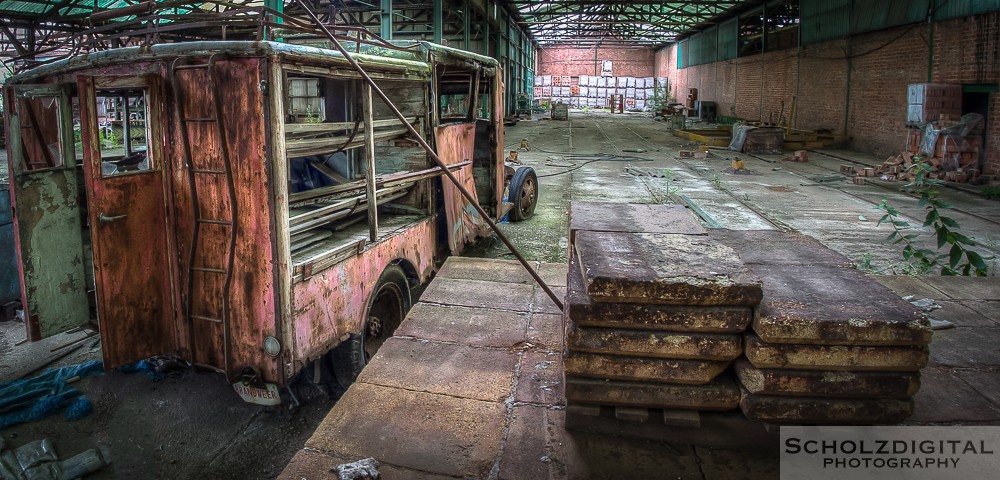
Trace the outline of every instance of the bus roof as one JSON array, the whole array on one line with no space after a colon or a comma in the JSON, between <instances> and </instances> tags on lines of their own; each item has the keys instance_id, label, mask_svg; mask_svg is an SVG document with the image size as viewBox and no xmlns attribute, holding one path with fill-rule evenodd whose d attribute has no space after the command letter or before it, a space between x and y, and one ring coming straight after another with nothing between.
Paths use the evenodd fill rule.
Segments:
<instances>
[{"instance_id":1,"label":"bus roof","mask_svg":"<svg viewBox=\"0 0 1000 480\"><path fill-rule=\"evenodd\" d=\"M90 68L118 65L143 61L161 60L186 56L205 56L220 52L239 57L277 56L283 60L298 61L310 63L348 65L347 61L339 51L314 46L266 41L194 41L118 48L81 54L36 67L8 78L5 83L9 85L26 83L39 78ZM344 47L359 53L349 53L361 66L381 71L394 71L429 77L432 63L463 65L478 65L487 69L499 68L499 62L492 58L458 49L423 41L393 42L394 48L348 42Z\"/></svg>"}]
</instances>

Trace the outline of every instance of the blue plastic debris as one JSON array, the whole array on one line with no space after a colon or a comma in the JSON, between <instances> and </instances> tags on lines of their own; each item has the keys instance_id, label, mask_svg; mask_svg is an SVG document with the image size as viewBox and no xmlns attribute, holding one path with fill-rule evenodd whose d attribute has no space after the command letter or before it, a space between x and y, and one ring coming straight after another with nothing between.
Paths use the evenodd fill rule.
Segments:
<instances>
[{"instance_id":1,"label":"blue plastic debris","mask_svg":"<svg viewBox=\"0 0 1000 480\"><path fill-rule=\"evenodd\" d=\"M66 419L75 420L89 414L94 408L82 393L65 382L72 377L83 377L103 373L103 362L95 361L48 370L33 378L0 383L0 430L16 424L34 421L56 413L68 407L74 407L66 411Z\"/></svg>"},{"instance_id":2,"label":"blue plastic debris","mask_svg":"<svg viewBox=\"0 0 1000 480\"><path fill-rule=\"evenodd\" d=\"M140 360L133 363L124 365L117 368L117 371L128 374L139 373L145 373L148 378L153 381L159 381L166 377L165 375L157 370L155 366L148 360Z\"/></svg>"}]
</instances>

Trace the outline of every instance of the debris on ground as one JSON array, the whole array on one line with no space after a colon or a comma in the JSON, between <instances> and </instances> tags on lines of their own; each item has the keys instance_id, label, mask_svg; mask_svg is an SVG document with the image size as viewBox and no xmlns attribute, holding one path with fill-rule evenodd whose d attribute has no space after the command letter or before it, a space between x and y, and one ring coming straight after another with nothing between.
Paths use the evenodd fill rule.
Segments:
<instances>
[{"instance_id":1,"label":"debris on ground","mask_svg":"<svg viewBox=\"0 0 1000 480\"><path fill-rule=\"evenodd\" d=\"M902 298L927 314L927 318L930 324L932 330L940 330L954 328L955 326L953 322L952 322L931 317L929 313L942 307L941 305L936 303L933 299L928 298L924 298L917 300L911 300L916 297L912 295Z\"/></svg>"},{"instance_id":2,"label":"debris on ground","mask_svg":"<svg viewBox=\"0 0 1000 480\"><path fill-rule=\"evenodd\" d=\"M95 449L87 450L64 461L60 462L50 439L44 439L28 443L10 451L4 451L4 441L0 436L0 480L70 480L80 478L101 469L109 463L101 452Z\"/></svg>"},{"instance_id":3,"label":"debris on ground","mask_svg":"<svg viewBox=\"0 0 1000 480\"><path fill-rule=\"evenodd\" d=\"M667 169L644 168L628 165L624 168L624 172L634 176L641 176L661 178L673 178L673 174Z\"/></svg>"},{"instance_id":4,"label":"debris on ground","mask_svg":"<svg viewBox=\"0 0 1000 480\"><path fill-rule=\"evenodd\" d=\"M18 424L37 420L63 410L66 418L71 421L81 418L92 412L93 407L88 397L68 384L82 377L103 373L103 362L95 361L52 369L32 378L0 383L0 430Z\"/></svg>"},{"instance_id":5,"label":"debris on ground","mask_svg":"<svg viewBox=\"0 0 1000 480\"><path fill-rule=\"evenodd\" d=\"M808 162L808 152L804 150L796 150L793 156L784 158L783 160L786 161L802 163Z\"/></svg>"},{"instance_id":6,"label":"debris on ground","mask_svg":"<svg viewBox=\"0 0 1000 480\"><path fill-rule=\"evenodd\" d=\"M177 357L169 356L156 356L150 358L121 366L117 370L122 373L130 374L135 373L145 373L150 380L154 381L160 381L170 374L181 371L187 370L191 368L191 363Z\"/></svg>"},{"instance_id":7,"label":"debris on ground","mask_svg":"<svg viewBox=\"0 0 1000 480\"><path fill-rule=\"evenodd\" d=\"M373 458L366 458L355 462L342 464L334 467L330 470L336 472L339 480L372 480L380 478L380 473L378 472L379 462Z\"/></svg>"}]
</instances>

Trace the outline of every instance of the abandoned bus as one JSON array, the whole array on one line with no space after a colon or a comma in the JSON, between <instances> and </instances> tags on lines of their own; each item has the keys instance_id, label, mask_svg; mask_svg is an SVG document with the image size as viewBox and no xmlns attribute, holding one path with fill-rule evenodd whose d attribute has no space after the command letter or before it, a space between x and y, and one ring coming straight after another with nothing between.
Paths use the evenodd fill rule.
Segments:
<instances>
[{"instance_id":1,"label":"abandoned bus","mask_svg":"<svg viewBox=\"0 0 1000 480\"><path fill-rule=\"evenodd\" d=\"M24 311L29 338L38 339L95 321L99 324L105 369L165 353L223 373L245 399L274 404L280 389L305 368L326 361L342 386L351 383L368 357L390 336L410 306L410 288L426 281L442 260L485 233L485 222L412 139L387 106L377 99L340 53L322 48L264 41L207 41L122 48L76 56L26 71L5 82L8 153ZM391 48L357 44L352 54L492 218L525 219L533 212L538 183L533 170L505 166L501 72L494 59L426 42Z\"/></svg>"}]
</instances>

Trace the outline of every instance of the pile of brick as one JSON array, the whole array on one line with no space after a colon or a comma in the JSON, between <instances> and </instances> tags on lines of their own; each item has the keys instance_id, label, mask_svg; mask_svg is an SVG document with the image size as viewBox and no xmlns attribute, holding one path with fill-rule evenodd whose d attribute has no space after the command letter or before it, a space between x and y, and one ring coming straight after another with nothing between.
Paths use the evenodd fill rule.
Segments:
<instances>
[{"instance_id":1,"label":"pile of brick","mask_svg":"<svg viewBox=\"0 0 1000 480\"><path fill-rule=\"evenodd\" d=\"M933 169L930 177L955 182L974 182L979 179L981 154L984 143L983 137L984 125L981 120L977 121L964 136L948 132L960 126L959 119L953 116L944 116L941 120L927 126L924 130L914 129L908 130L907 146L904 154L917 155L927 158ZM930 133L935 131L942 132L938 134Z\"/></svg>"},{"instance_id":2,"label":"pile of brick","mask_svg":"<svg viewBox=\"0 0 1000 480\"><path fill-rule=\"evenodd\" d=\"M567 406L600 405L628 409L719 411L736 409L741 393L728 367L742 354L742 333L752 319L752 309L762 297L761 283L743 264L734 250L710 239L684 208L631 205L615 211L615 207L574 203L571 222L571 250L567 289L566 330L568 350L563 357ZM606 227L617 222L655 231L636 233ZM586 224L586 230L573 231L573 225ZM647 228L655 222L666 228ZM598 221L582 221L583 216Z\"/></svg>"},{"instance_id":3,"label":"pile of brick","mask_svg":"<svg viewBox=\"0 0 1000 480\"><path fill-rule=\"evenodd\" d=\"M873 167L866 167L860 168L850 165L841 165L840 170L842 174L855 175L854 180L854 184L864 184L866 178L874 178L889 182L900 181L910 181L913 177L913 173L909 170L914 161L914 155L908 152L903 152L902 154L890 157L880 165Z\"/></svg>"},{"instance_id":4,"label":"pile of brick","mask_svg":"<svg viewBox=\"0 0 1000 480\"><path fill-rule=\"evenodd\" d=\"M642 110L656 99L658 95L665 95L667 84L667 78L614 76L558 76L535 76L533 93L536 99L554 104L561 103L574 107L607 108L611 97L615 96L623 98L623 107L628 110ZM658 87L661 93L656 93Z\"/></svg>"},{"instance_id":5,"label":"pile of brick","mask_svg":"<svg viewBox=\"0 0 1000 480\"><path fill-rule=\"evenodd\" d=\"M892 424L909 417L913 411L912 397L919 388L919 371L928 361L931 332L927 321L919 310L885 287L858 271L848 259L808 237L771 231L716 231L710 235L735 248L749 267L763 281L764 297L755 314L751 329L744 336L744 357L735 362L735 371L743 391L740 407L748 418L771 423L798 424Z\"/></svg>"},{"instance_id":6,"label":"pile of brick","mask_svg":"<svg viewBox=\"0 0 1000 480\"><path fill-rule=\"evenodd\" d=\"M1000 178L990 177L981 177L980 162L983 139L983 123L978 117L974 117L975 124L967 128L968 134L948 133L963 129L959 119L951 116L943 116L942 120L926 125L923 130L917 129L909 129L906 149L898 155L892 156L877 167L857 168L843 164L841 168L843 173L856 173L854 183L863 184L866 177L874 177L886 181L911 181L914 175L909 169L914 162L920 159L926 160L931 166L930 178L954 182L993 183L1000 182Z\"/></svg>"},{"instance_id":7,"label":"pile of brick","mask_svg":"<svg viewBox=\"0 0 1000 480\"><path fill-rule=\"evenodd\" d=\"M907 91L908 102L907 125L922 125L935 120L944 115L961 115L962 109L962 85L954 84L909 84Z\"/></svg>"}]
</instances>

